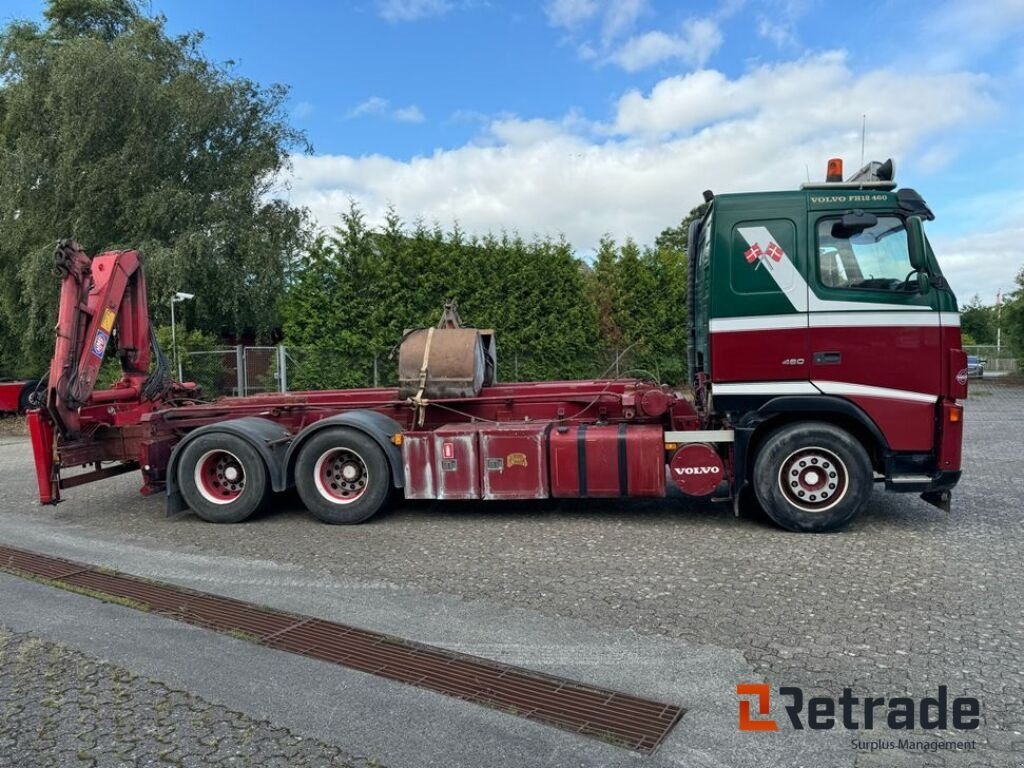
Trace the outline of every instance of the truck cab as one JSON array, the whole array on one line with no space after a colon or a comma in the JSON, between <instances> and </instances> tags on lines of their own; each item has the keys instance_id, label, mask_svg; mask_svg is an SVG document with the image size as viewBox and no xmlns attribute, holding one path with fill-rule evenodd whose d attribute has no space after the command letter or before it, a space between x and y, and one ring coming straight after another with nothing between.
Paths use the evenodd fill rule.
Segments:
<instances>
[{"instance_id":1,"label":"truck cab","mask_svg":"<svg viewBox=\"0 0 1024 768\"><path fill-rule=\"evenodd\" d=\"M924 232L924 222L934 217L920 196L911 189L896 189L891 162L870 164L845 182L832 160L828 180L792 191L710 195L705 215L691 230L691 373L697 401L709 426L734 428L735 492L737 497L751 486L769 515L781 505L778 522L788 527L830 527L841 522L854 485L853 458L829 443L839 431L862 449L871 467L866 486L881 480L889 490L919 492L929 501L948 508L950 490L959 479L962 410L958 400L966 396L966 358L962 350L957 303ZM780 432L786 433L776 467L757 466Z\"/></svg>"}]
</instances>

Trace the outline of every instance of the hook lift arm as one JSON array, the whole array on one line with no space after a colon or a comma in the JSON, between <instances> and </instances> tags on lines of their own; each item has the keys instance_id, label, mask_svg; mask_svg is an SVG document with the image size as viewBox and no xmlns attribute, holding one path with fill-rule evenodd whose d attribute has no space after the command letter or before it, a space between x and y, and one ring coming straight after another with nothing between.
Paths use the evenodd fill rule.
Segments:
<instances>
[{"instance_id":1,"label":"hook lift arm","mask_svg":"<svg viewBox=\"0 0 1024 768\"><path fill-rule=\"evenodd\" d=\"M56 340L41 410L30 414L29 420L41 499L52 502L59 501L58 466L55 437L64 442L83 439L83 410L88 411L87 420L91 426L101 425L103 420L91 406L107 406L108 413L113 413L118 405L138 405L145 401L158 400L170 387L166 363L152 336L148 314L146 286L139 253L134 250L112 251L90 258L77 242L66 240L59 243L54 254L54 267L61 280L58 321L55 330ZM96 380L112 338L116 340L117 354L120 359L122 374L111 389L95 390ZM154 353L156 357L155 370L149 372Z\"/></svg>"}]
</instances>

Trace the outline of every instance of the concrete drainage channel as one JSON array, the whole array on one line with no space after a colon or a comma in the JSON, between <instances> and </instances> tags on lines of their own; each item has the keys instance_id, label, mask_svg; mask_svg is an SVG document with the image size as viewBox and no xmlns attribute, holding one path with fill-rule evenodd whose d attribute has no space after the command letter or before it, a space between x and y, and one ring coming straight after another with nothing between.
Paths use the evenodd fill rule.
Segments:
<instances>
[{"instance_id":1,"label":"concrete drainage channel","mask_svg":"<svg viewBox=\"0 0 1024 768\"><path fill-rule=\"evenodd\" d=\"M679 706L662 703L545 674L312 617L283 612L216 595L189 590L38 553L0 546L0 570L40 580L52 585L233 636L272 648L336 664L493 708L644 753L652 753L686 712Z\"/></svg>"}]
</instances>

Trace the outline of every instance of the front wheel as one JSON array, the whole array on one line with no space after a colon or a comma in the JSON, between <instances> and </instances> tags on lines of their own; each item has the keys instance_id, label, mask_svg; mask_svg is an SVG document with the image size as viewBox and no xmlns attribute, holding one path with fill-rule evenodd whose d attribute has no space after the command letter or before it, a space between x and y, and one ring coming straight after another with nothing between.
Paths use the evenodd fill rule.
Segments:
<instances>
[{"instance_id":1,"label":"front wheel","mask_svg":"<svg viewBox=\"0 0 1024 768\"><path fill-rule=\"evenodd\" d=\"M769 517L782 527L795 532L827 532L843 527L866 506L872 493L873 477L870 459L862 444L847 432L831 424L820 422L803 422L783 427L768 437L759 450L754 465L754 484L757 497Z\"/></svg>"},{"instance_id":2,"label":"front wheel","mask_svg":"<svg viewBox=\"0 0 1024 768\"><path fill-rule=\"evenodd\" d=\"M375 441L363 433L349 428L325 429L314 435L301 447L295 465L295 485L304 504L317 519L330 524L353 524L365 521L377 512L385 504L391 489L391 474L387 459Z\"/></svg>"}]
</instances>

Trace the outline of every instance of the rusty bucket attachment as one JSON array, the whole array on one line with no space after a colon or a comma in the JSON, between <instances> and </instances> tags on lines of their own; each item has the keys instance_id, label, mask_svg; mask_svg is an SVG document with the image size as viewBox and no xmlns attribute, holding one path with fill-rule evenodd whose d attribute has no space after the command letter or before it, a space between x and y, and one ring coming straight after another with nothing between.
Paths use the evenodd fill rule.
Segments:
<instances>
[{"instance_id":1,"label":"rusty bucket attachment","mask_svg":"<svg viewBox=\"0 0 1024 768\"><path fill-rule=\"evenodd\" d=\"M406 333L399 347L399 397L419 399L467 398L477 396L482 388L496 383L496 351L493 331L463 327L454 302L448 302L437 328L411 330Z\"/></svg>"}]
</instances>

